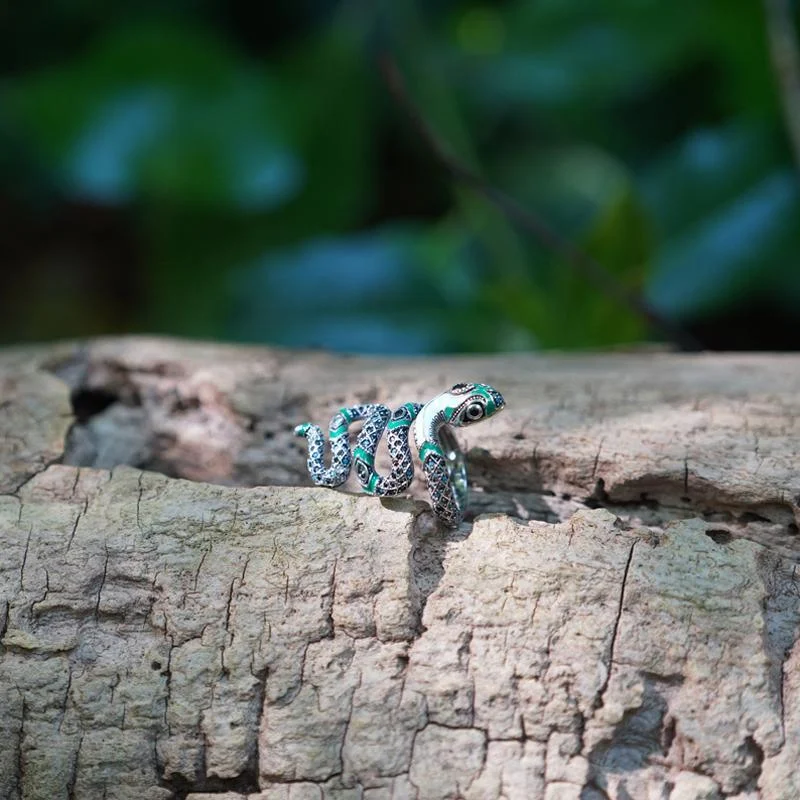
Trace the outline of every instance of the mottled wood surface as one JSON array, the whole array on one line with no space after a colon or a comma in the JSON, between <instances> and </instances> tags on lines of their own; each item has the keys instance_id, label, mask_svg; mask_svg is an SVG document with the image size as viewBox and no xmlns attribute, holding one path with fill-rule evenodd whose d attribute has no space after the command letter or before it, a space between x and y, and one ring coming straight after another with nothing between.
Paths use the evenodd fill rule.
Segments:
<instances>
[{"instance_id":1,"label":"mottled wood surface","mask_svg":"<svg viewBox=\"0 0 800 800\"><path fill-rule=\"evenodd\" d=\"M518 356L401 360L346 358L149 339L130 339L7 350L0 363L0 798L276 798L616 798L791 798L800 796L800 541L797 531L800 358L789 356L668 355ZM308 419L324 424L339 406L350 402L425 400L460 379L492 383L506 395L508 410L464 435L474 485L472 511L459 531L440 530L427 509L420 486L409 499L382 500L309 486L293 425Z\"/></svg>"}]
</instances>

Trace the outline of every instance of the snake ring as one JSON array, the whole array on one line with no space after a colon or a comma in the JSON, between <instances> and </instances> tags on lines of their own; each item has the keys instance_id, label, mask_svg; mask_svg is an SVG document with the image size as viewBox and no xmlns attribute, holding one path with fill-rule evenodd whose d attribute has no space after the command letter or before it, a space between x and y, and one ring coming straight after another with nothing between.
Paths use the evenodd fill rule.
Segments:
<instances>
[{"instance_id":1,"label":"snake ring","mask_svg":"<svg viewBox=\"0 0 800 800\"><path fill-rule=\"evenodd\" d=\"M450 527L457 527L463 518L467 500L467 476L465 458L450 427L465 427L491 417L506 405L502 395L492 387L485 384L459 383L425 404L409 402L392 411L383 404L364 404L341 408L328 425L332 464L326 469L324 459L324 436L320 427L309 423L298 425L293 432L308 441L308 469L314 484L335 488L345 482L354 462L358 481L366 493L378 496L392 496L404 492L411 483L414 473L409 437L410 427L414 426L414 438L430 496L433 510L437 517ZM374 465L377 448L385 430L392 468L387 476L378 475ZM364 421L352 453L349 438L349 426L356 421Z\"/></svg>"}]
</instances>

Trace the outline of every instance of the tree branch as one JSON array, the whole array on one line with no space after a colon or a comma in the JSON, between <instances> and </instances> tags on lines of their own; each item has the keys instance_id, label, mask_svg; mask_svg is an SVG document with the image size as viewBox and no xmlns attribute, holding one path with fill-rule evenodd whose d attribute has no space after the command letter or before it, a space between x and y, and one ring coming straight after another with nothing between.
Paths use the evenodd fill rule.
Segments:
<instances>
[{"instance_id":1,"label":"tree branch","mask_svg":"<svg viewBox=\"0 0 800 800\"><path fill-rule=\"evenodd\" d=\"M680 326L657 311L639 294L627 288L596 260L559 234L538 215L524 208L515 200L483 179L460 162L441 141L424 118L411 97L403 77L393 57L384 51L378 59L383 78L393 98L404 111L418 134L440 163L455 179L468 186L495 206L507 217L570 265L574 271L618 303L646 321L667 340L672 342L684 350L695 351L702 349L700 343Z\"/></svg>"},{"instance_id":2,"label":"tree branch","mask_svg":"<svg viewBox=\"0 0 800 800\"><path fill-rule=\"evenodd\" d=\"M764 0L766 16L768 40L774 70L783 108L787 129L797 168L800 172L800 48L792 15L790 0Z\"/></svg>"}]
</instances>

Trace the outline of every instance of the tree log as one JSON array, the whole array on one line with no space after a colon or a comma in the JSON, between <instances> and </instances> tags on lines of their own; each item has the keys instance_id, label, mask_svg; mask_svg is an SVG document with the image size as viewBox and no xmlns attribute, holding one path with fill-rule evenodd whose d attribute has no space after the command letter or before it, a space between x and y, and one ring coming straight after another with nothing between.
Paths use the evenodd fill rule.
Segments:
<instances>
[{"instance_id":1,"label":"tree log","mask_svg":"<svg viewBox=\"0 0 800 800\"><path fill-rule=\"evenodd\" d=\"M800 540L799 528L800 357L645 354L514 356L383 360L149 339L118 339L6 350L0 357L0 797L10 800L164 800L172 798L244 800L498 798L696 800L800 797ZM307 419L324 424L340 406L356 402L424 400L463 379L492 383L507 397L504 413L463 433L474 491L468 520L455 532L437 525L418 486L408 498L380 499L310 486L294 425Z\"/></svg>"}]
</instances>

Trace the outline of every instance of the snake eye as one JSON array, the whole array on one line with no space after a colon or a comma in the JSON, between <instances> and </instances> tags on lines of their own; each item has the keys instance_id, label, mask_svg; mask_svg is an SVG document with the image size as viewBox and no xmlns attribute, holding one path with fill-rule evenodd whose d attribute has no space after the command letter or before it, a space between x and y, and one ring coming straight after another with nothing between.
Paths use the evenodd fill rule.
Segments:
<instances>
[{"instance_id":1,"label":"snake eye","mask_svg":"<svg viewBox=\"0 0 800 800\"><path fill-rule=\"evenodd\" d=\"M478 421L484 414L484 408L482 404L478 403L471 403L466 409L464 415L467 420L472 421Z\"/></svg>"}]
</instances>

